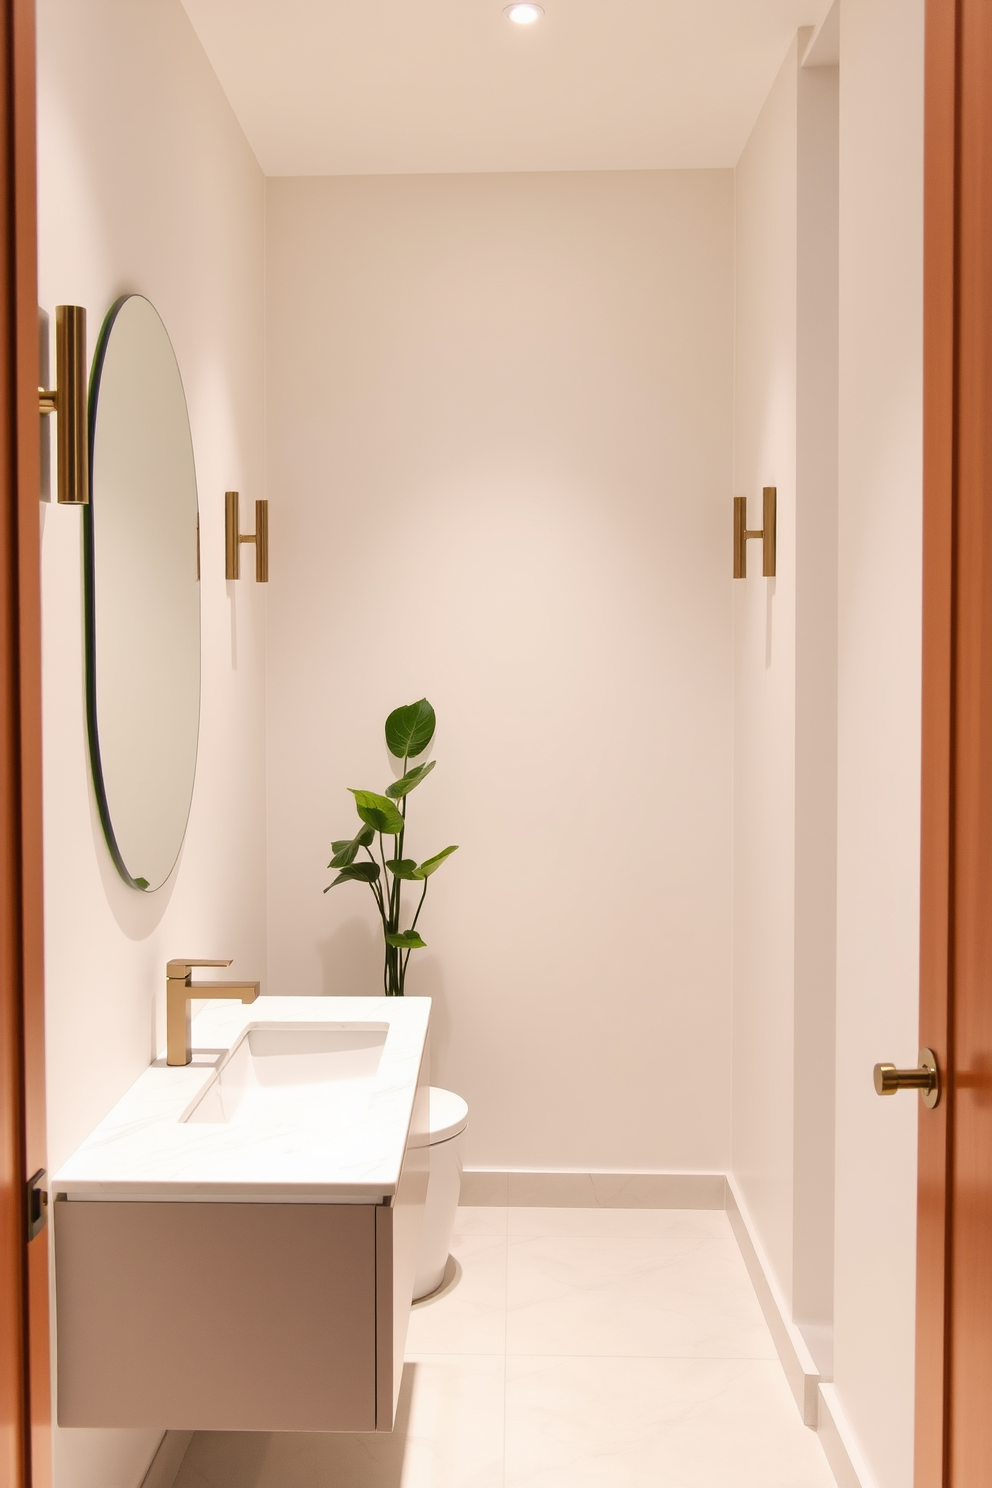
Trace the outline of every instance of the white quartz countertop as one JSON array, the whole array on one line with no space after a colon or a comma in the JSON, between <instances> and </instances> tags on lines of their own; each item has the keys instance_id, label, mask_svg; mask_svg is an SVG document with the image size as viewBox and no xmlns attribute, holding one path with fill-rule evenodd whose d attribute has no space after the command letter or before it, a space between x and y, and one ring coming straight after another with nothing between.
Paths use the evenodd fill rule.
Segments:
<instances>
[{"instance_id":1,"label":"white quartz countertop","mask_svg":"<svg viewBox=\"0 0 992 1488\"><path fill-rule=\"evenodd\" d=\"M151 1064L51 1180L52 1195L80 1199L324 1202L380 1202L395 1193L411 1126L418 1078L428 1032L430 998L265 997L245 1006L238 1002L209 1001L192 1024L193 1061L189 1066L167 1067L164 1055ZM381 1055L365 1107L349 1119L318 1122L273 1121L261 1126L185 1121L244 1034L255 1028L326 1030L350 1025L387 1027Z\"/></svg>"}]
</instances>

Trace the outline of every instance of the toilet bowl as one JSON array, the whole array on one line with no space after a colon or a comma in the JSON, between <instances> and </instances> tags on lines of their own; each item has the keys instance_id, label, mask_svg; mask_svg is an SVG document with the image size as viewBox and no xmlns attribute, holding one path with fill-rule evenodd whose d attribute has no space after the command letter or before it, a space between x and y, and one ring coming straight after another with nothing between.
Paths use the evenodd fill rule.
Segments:
<instances>
[{"instance_id":1,"label":"toilet bowl","mask_svg":"<svg viewBox=\"0 0 992 1488\"><path fill-rule=\"evenodd\" d=\"M461 1097L444 1089L429 1087L429 1184L423 1218L413 1299L418 1300L438 1289L443 1280L459 1198L462 1163L461 1151L462 1135L468 1122L468 1105Z\"/></svg>"}]
</instances>

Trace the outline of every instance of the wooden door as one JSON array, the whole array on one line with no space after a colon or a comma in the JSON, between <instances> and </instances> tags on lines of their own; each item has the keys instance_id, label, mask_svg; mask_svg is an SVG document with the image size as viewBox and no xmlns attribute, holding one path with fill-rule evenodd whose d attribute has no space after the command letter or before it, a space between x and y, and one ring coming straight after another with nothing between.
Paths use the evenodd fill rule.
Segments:
<instances>
[{"instance_id":1,"label":"wooden door","mask_svg":"<svg viewBox=\"0 0 992 1488\"><path fill-rule=\"evenodd\" d=\"M940 1106L920 1113L918 1263L916 1488L981 1488L992 1481L992 484L992 3L988 0L928 0L925 214L924 687L921 979L921 1045L933 1047L945 1078Z\"/></svg>"},{"instance_id":2,"label":"wooden door","mask_svg":"<svg viewBox=\"0 0 992 1488\"><path fill-rule=\"evenodd\" d=\"M44 1488L50 1481L47 1233L28 1242L26 1180L45 1164L42 939L38 368L36 229L34 0L0 0L0 151L3 163L0 202L0 699L0 1482L13 1488Z\"/></svg>"}]
</instances>

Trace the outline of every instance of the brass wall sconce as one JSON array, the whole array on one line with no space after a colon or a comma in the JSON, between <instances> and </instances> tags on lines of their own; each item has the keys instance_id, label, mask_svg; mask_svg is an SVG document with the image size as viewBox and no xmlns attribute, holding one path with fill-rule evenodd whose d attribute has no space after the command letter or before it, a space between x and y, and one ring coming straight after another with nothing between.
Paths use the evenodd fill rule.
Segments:
<instances>
[{"instance_id":1,"label":"brass wall sconce","mask_svg":"<svg viewBox=\"0 0 992 1488\"><path fill-rule=\"evenodd\" d=\"M762 573L764 577L776 577L776 541L777 487L764 487L763 492L763 525L761 530L747 530L747 497L734 497L734 579L745 578L747 570L747 540L757 538L762 539Z\"/></svg>"},{"instance_id":2,"label":"brass wall sconce","mask_svg":"<svg viewBox=\"0 0 992 1488\"><path fill-rule=\"evenodd\" d=\"M89 503L89 452L86 361L86 311L83 306L59 305L56 309L56 386L52 389L39 389L39 408L42 415L57 414L57 499L59 504L84 505Z\"/></svg>"},{"instance_id":3,"label":"brass wall sconce","mask_svg":"<svg viewBox=\"0 0 992 1488\"><path fill-rule=\"evenodd\" d=\"M254 534L241 534L239 524L239 492L229 490L225 495L226 506L225 521L225 576L228 581L240 579L240 545L244 543L254 544L256 551L256 581L260 583L268 582L268 502L264 499L255 501L255 517L256 529Z\"/></svg>"}]
</instances>

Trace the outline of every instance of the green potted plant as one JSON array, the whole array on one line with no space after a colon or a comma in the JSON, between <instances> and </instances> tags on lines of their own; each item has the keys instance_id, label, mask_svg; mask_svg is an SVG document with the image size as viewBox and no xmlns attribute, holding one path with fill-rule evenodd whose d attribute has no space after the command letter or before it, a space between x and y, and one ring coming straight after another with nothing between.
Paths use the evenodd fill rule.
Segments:
<instances>
[{"instance_id":1,"label":"green potted plant","mask_svg":"<svg viewBox=\"0 0 992 1488\"><path fill-rule=\"evenodd\" d=\"M384 941L384 991L387 996L403 996L408 963L412 951L426 946L417 929L430 878L457 848L451 845L420 863L404 856L408 796L436 766L434 760L410 767L410 762L428 751L436 729L435 711L426 698L391 711L385 723L385 742L391 755L402 762L404 772L380 794L365 790L351 789L361 826L352 838L333 841L330 867L340 871L324 891L351 880L367 884L373 895L382 925ZM408 882L423 884L410 927L401 931L403 884ZM378 858L372 845L378 837Z\"/></svg>"}]
</instances>

